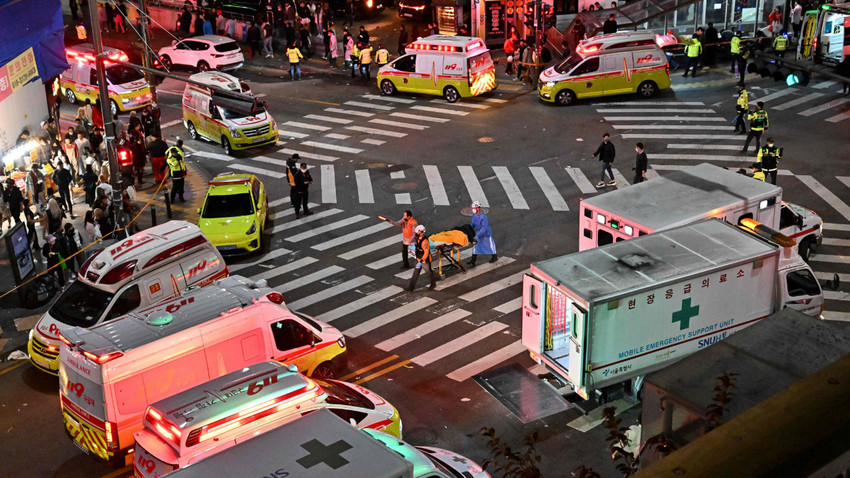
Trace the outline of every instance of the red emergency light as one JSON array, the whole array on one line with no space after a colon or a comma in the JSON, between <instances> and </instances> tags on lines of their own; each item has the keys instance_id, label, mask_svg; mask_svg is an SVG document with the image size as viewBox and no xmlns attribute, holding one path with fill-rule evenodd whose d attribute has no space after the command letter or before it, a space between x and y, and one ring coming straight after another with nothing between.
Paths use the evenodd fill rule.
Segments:
<instances>
[{"instance_id":1,"label":"red emergency light","mask_svg":"<svg viewBox=\"0 0 850 478\"><path fill-rule=\"evenodd\" d=\"M125 167L132 166L133 162L132 157L129 151L125 150L118 150L118 159L120 166Z\"/></svg>"}]
</instances>

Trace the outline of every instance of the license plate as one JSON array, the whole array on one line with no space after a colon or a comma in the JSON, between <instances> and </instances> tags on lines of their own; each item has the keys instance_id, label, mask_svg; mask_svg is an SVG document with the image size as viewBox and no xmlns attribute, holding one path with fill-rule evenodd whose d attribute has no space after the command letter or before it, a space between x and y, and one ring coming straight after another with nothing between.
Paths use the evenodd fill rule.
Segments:
<instances>
[{"instance_id":1,"label":"license plate","mask_svg":"<svg viewBox=\"0 0 850 478\"><path fill-rule=\"evenodd\" d=\"M222 246L218 246L217 249L220 250L232 250L237 248L237 246L233 245L226 245Z\"/></svg>"},{"instance_id":2,"label":"license plate","mask_svg":"<svg viewBox=\"0 0 850 478\"><path fill-rule=\"evenodd\" d=\"M267 139L262 137L258 138L253 139L252 143L254 144L261 143L267 141Z\"/></svg>"}]
</instances>

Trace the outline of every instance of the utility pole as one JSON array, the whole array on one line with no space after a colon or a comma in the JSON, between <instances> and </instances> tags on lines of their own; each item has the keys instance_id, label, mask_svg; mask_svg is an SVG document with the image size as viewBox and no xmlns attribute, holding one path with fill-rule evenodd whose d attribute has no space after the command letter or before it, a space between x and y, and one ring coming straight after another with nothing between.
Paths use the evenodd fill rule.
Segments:
<instances>
[{"instance_id":1,"label":"utility pole","mask_svg":"<svg viewBox=\"0 0 850 478\"><path fill-rule=\"evenodd\" d=\"M126 225L119 222L122 210L122 194L123 190L119 175L119 168L115 143L115 135L109 95L104 63L106 56L103 52L103 47L98 16L98 5L97 0L88 0L90 20L92 26L91 33L95 54L100 106L104 121L106 153L109 164L110 174L110 184L112 188L112 197L114 222L116 228ZM114 240L118 238L113 236Z\"/></svg>"},{"instance_id":2,"label":"utility pole","mask_svg":"<svg viewBox=\"0 0 850 478\"><path fill-rule=\"evenodd\" d=\"M140 35L143 45L142 65L147 68L153 68L153 63L151 59L151 54L149 45L148 30L148 18L145 0L139 0L138 7L139 13L141 20L141 30ZM155 77L150 72L145 72L145 78L149 86L152 97L152 102L155 103L157 102Z\"/></svg>"}]
</instances>

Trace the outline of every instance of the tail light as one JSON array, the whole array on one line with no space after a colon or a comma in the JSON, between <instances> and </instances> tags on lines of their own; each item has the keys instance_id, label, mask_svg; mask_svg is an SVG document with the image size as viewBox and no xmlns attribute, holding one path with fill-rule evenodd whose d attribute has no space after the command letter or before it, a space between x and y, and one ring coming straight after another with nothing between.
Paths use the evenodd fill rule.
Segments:
<instances>
[{"instance_id":1,"label":"tail light","mask_svg":"<svg viewBox=\"0 0 850 478\"><path fill-rule=\"evenodd\" d=\"M57 333L57 334L60 341L69 346L69 347L73 347L74 344L60 332Z\"/></svg>"},{"instance_id":2,"label":"tail light","mask_svg":"<svg viewBox=\"0 0 850 478\"><path fill-rule=\"evenodd\" d=\"M82 351L83 355L93 361L101 365L118 358L124 356L123 352L116 351L101 355L97 355L87 351Z\"/></svg>"},{"instance_id":3,"label":"tail light","mask_svg":"<svg viewBox=\"0 0 850 478\"><path fill-rule=\"evenodd\" d=\"M226 56L225 54L211 54L210 56L213 58L220 58Z\"/></svg>"},{"instance_id":4,"label":"tail light","mask_svg":"<svg viewBox=\"0 0 850 478\"><path fill-rule=\"evenodd\" d=\"M182 434L181 430L175 426L172 422L162 416L156 409L149 407L146 415L146 419L153 427L161 437L170 442L179 448Z\"/></svg>"},{"instance_id":5,"label":"tail light","mask_svg":"<svg viewBox=\"0 0 850 478\"><path fill-rule=\"evenodd\" d=\"M135 260L131 260L114 267L105 275L101 281L102 284L114 284L131 276L135 268L137 261Z\"/></svg>"},{"instance_id":6,"label":"tail light","mask_svg":"<svg viewBox=\"0 0 850 478\"><path fill-rule=\"evenodd\" d=\"M118 443L114 433L116 428L116 424L112 422L105 422L105 434L107 449L114 452L119 449Z\"/></svg>"}]
</instances>

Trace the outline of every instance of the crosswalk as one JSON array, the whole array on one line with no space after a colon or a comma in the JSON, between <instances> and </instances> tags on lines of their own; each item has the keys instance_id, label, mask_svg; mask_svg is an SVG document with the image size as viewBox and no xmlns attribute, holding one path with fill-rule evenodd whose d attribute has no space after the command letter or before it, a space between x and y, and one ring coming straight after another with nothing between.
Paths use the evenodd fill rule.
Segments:
<instances>
[{"instance_id":1,"label":"crosswalk","mask_svg":"<svg viewBox=\"0 0 850 478\"><path fill-rule=\"evenodd\" d=\"M850 98L842 94L842 85L835 81L830 80L810 84L807 88L782 86L768 87L763 90L750 92L750 103L757 101L765 102L767 110L786 111L805 117L810 117L833 124L842 122L850 118Z\"/></svg>"}]
</instances>

